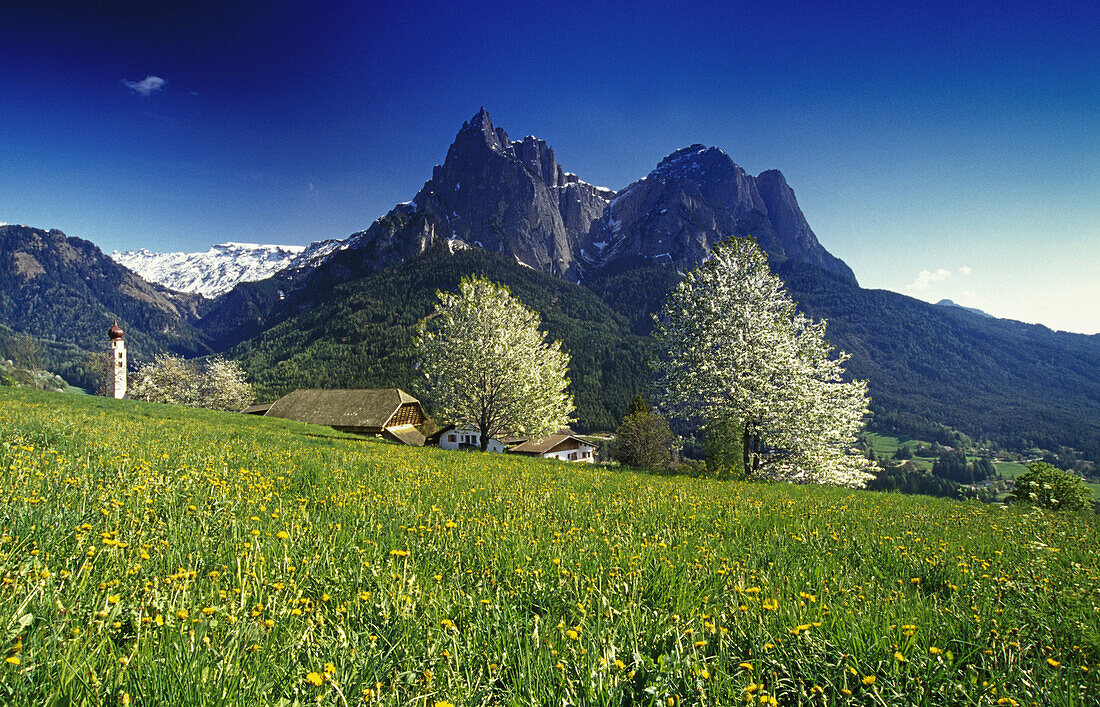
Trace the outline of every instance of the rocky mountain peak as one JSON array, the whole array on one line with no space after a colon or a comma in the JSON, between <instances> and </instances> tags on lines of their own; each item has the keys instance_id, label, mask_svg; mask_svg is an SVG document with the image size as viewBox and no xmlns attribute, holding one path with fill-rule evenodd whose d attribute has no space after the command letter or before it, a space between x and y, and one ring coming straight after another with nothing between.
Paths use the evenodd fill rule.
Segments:
<instances>
[{"instance_id":1,"label":"rocky mountain peak","mask_svg":"<svg viewBox=\"0 0 1100 707\"><path fill-rule=\"evenodd\" d=\"M551 145L532 135L513 142L482 107L458 132L443 161L411 202L398 206L368 229L349 238L349 246L377 268L398 263L437 244L466 244L501 253L531 267L571 279L581 279L617 258L644 259L685 270L706 259L714 244L730 236L753 235L767 252L820 265L854 282L850 269L820 246L801 213L791 191L779 173L765 172L760 178L769 196L766 200L756 181L719 148L696 143L665 156L649 175L617 193L588 184L562 168Z\"/></svg>"}]
</instances>

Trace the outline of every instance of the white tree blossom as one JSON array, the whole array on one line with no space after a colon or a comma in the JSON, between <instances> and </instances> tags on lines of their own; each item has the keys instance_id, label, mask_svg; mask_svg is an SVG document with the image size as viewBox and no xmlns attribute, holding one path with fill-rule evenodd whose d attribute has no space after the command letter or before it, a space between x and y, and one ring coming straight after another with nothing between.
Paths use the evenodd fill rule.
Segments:
<instances>
[{"instance_id":1,"label":"white tree blossom","mask_svg":"<svg viewBox=\"0 0 1100 707\"><path fill-rule=\"evenodd\" d=\"M505 432L538 436L549 434L569 424L574 408L572 396L567 392L569 356L557 341L548 343L539 328L540 317L512 297L508 289L482 278L463 278L458 293L438 292L439 304L437 312L422 322L417 344L430 395L441 415L454 421L476 426L480 432L482 452L486 449L489 439Z\"/></svg>"},{"instance_id":2,"label":"white tree blossom","mask_svg":"<svg viewBox=\"0 0 1100 707\"><path fill-rule=\"evenodd\" d=\"M766 256L751 238L733 238L715 247L709 260L687 275L668 300L654 330L660 354L655 364L662 405L680 417L731 425L740 431L745 471L776 479L860 486L869 478L872 464L853 447L869 413L865 381L843 381L845 353L831 358L832 345L824 338L826 321L815 322L798 313L781 280L769 271Z\"/></svg>"},{"instance_id":3,"label":"white tree blossom","mask_svg":"<svg viewBox=\"0 0 1100 707\"><path fill-rule=\"evenodd\" d=\"M227 411L239 411L251 404L254 398L251 385L246 382L244 373L238 362L215 357L201 367L174 354L161 354L140 369L134 376L129 395L133 399Z\"/></svg>"}]
</instances>

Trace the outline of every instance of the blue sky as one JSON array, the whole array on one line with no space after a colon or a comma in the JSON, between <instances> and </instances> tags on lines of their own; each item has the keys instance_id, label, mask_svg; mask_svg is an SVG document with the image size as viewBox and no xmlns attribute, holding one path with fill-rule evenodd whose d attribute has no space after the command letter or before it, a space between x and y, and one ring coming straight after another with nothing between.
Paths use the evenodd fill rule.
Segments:
<instances>
[{"instance_id":1,"label":"blue sky","mask_svg":"<svg viewBox=\"0 0 1100 707\"><path fill-rule=\"evenodd\" d=\"M6 37L0 49L0 221L53 228L94 241L103 249L200 250L226 240L294 244L351 234L417 192L461 125L483 105L514 138L533 133L552 144L562 165L588 181L618 189L646 174L669 152L695 142L720 146L751 174L774 167L783 171L823 245L850 264L864 286L890 289L933 301L946 297L996 314L1077 332L1100 333L1100 11L1095 3L744 3L363 3L221 2L186 3L52 3L47 1L0 10Z\"/></svg>"}]
</instances>

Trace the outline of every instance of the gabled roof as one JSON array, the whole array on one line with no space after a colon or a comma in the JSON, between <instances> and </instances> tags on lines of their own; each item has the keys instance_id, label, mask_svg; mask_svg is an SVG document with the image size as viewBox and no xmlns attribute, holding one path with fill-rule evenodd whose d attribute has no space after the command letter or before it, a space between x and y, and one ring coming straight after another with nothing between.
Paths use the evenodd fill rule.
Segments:
<instances>
[{"instance_id":1,"label":"gabled roof","mask_svg":"<svg viewBox=\"0 0 1100 707\"><path fill-rule=\"evenodd\" d=\"M572 439L582 444L594 446L579 437L572 430L566 429L542 438L533 438L507 450L512 453L529 454L544 454L551 451L565 441Z\"/></svg>"},{"instance_id":2,"label":"gabled roof","mask_svg":"<svg viewBox=\"0 0 1100 707\"><path fill-rule=\"evenodd\" d=\"M382 428L402 405L408 403L419 404L418 400L397 388L381 389L299 389L275 401L265 415L275 417L336 427Z\"/></svg>"},{"instance_id":3,"label":"gabled roof","mask_svg":"<svg viewBox=\"0 0 1100 707\"><path fill-rule=\"evenodd\" d=\"M426 441L425 436L418 430L414 427L408 426L399 426L401 427L388 428L382 433L384 437L389 437L410 446L424 446Z\"/></svg>"}]
</instances>

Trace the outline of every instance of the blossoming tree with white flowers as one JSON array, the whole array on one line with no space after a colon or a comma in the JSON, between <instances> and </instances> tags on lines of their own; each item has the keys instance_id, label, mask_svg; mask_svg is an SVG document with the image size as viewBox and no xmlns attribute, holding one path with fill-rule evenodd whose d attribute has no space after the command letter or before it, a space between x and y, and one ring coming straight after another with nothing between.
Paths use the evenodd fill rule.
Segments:
<instances>
[{"instance_id":1,"label":"blossoming tree with white flowers","mask_svg":"<svg viewBox=\"0 0 1100 707\"><path fill-rule=\"evenodd\" d=\"M745 472L773 479L862 486L874 465L855 449L856 439L869 413L866 381L844 381L844 365L848 354L831 355L833 347L824 337L826 321L815 322L799 313L779 278L770 272L766 256L751 238L732 238L714 248L709 260L688 274L669 298L654 328L659 354L655 363L661 405L682 418L730 426L739 431Z\"/></svg>"},{"instance_id":2,"label":"blossoming tree with white flowers","mask_svg":"<svg viewBox=\"0 0 1100 707\"><path fill-rule=\"evenodd\" d=\"M562 350L560 341L548 342L539 328L540 318L511 295L508 288L483 278L463 278L458 293L438 292L439 304L437 312L421 323L417 344L422 370L427 379L430 396L441 415L454 421L476 426L480 433L480 448L484 452L490 439L504 432L540 436L552 433L569 424L574 408L572 395L567 392L570 355Z\"/></svg>"}]
</instances>

